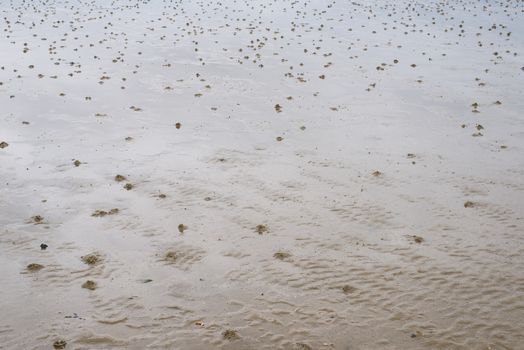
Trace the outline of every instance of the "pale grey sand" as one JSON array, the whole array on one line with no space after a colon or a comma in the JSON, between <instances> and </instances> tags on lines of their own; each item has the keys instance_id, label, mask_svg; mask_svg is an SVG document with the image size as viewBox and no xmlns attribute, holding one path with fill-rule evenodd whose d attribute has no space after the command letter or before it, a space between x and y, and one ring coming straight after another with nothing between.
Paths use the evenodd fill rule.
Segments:
<instances>
[{"instance_id":1,"label":"pale grey sand","mask_svg":"<svg viewBox=\"0 0 524 350\"><path fill-rule=\"evenodd\" d=\"M233 1L29 1L13 0L0 3L0 349L524 349L524 60L524 4L520 1Z\"/></svg>"}]
</instances>

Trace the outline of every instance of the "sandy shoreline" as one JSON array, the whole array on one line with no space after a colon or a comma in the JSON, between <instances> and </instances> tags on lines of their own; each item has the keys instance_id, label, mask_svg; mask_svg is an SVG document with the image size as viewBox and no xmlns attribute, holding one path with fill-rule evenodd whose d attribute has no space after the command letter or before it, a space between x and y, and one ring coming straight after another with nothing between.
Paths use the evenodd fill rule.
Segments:
<instances>
[{"instance_id":1,"label":"sandy shoreline","mask_svg":"<svg viewBox=\"0 0 524 350\"><path fill-rule=\"evenodd\" d=\"M0 3L0 314L0 349L288 349L520 349L524 343L524 132L524 83L524 5L517 1L394 2L376 1L346 2L179 2L117 1L25 3L17 0Z\"/></svg>"}]
</instances>

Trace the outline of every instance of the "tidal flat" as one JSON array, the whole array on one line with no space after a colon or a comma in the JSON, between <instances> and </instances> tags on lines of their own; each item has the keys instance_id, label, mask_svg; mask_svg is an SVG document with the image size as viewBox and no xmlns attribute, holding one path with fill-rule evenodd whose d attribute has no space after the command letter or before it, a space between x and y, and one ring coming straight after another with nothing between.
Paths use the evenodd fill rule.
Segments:
<instances>
[{"instance_id":1,"label":"tidal flat","mask_svg":"<svg viewBox=\"0 0 524 350\"><path fill-rule=\"evenodd\" d=\"M91 0L0 1L0 349L170 349L307 350L524 349L524 2L517 0L384 1L248 0Z\"/></svg>"}]
</instances>

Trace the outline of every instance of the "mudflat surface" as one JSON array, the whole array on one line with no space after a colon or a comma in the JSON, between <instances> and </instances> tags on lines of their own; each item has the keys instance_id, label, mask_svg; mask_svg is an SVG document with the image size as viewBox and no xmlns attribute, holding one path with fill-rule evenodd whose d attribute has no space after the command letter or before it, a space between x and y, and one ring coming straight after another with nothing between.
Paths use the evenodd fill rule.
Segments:
<instances>
[{"instance_id":1,"label":"mudflat surface","mask_svg":"<svg viewBox=\"0 0 524 350\"><path fill-rule=\"evenodd\" d=\"M0 2L0 349L474 349L524 349L524 4L520 1L213 1L27 1L13 0Z\"/></svg>"}]
</instances>

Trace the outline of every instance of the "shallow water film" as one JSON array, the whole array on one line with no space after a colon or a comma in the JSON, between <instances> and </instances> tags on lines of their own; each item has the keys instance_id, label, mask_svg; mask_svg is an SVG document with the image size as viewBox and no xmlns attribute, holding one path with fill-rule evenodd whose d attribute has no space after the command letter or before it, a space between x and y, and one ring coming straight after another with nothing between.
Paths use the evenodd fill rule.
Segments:
<instances>
[{"instance_id":1,"label":"shallow water film","mask_svg":"<svg viewBox=\"0 0 524 350\"><path fill-rule=\"evenodd\" d=\"M517 0L338 1L328 0L157 0L1 0L0 11L0 349L212 349L357 350L380 349L524 349L524 2Z\"/></svg>"}]
</instances>

